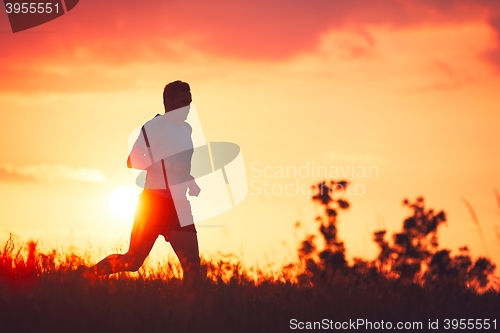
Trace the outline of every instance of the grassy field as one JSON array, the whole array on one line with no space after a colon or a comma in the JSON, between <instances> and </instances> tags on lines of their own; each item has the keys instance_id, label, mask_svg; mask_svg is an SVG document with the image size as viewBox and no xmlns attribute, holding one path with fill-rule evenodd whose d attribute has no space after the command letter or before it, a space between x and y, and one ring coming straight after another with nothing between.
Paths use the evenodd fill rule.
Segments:
<instances>
[{"instance_id":1,"label":"grassy field","mask_svg":"<svg viewBox=\"0 0 500 333\"><path fill-rule=\"evenodd\" d=\"M429 321L437 321L441 331L444 327L446 319L490 319L490 323L500 320L500 295L492 291L479 294L471 290L457 288L445 283L439 288L427 289L415 284L403 284L378 276L353 276L338 274L321 283L301 285L296 278L301 267L291 265L274 275L254 274L252 278L236 261L202 262L207 278L195 284L185 284L179 277L179 266L165 265L151 271L142 270L133 274L117 274L95 280L87 280L75 273L74 268L89 259L73 254L61 255L56 252L42 253L38 251L35 243L28 243L21 250L10 239L0 251L0 332L281 332L296 331L301 327L314 327L314 321L319 321L323 328L365 320L357 329L368 331L365 321L370 321L373 328L390 323L395 328L398 322L414 327L405 331L427 331ZM416 327L420 321L422 329Z\"/></svg>"}]
</instances>

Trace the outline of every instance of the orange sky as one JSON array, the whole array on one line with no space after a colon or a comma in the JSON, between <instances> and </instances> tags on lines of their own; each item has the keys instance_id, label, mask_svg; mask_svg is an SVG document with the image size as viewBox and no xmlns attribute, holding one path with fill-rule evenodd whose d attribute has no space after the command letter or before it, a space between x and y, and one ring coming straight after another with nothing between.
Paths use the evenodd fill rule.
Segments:
<instances>
[{"instance_id":1,"label":"orange sky","mask_svg":"<svg viewBox=\"0 0 500 333\"><path fill-rule=\"evenodd\" d=\"M448 226L440 231L441 246L457 251L458 246L468 244L474 256L487 254L460 196L466 197L475 208L485 233L489 255L500 264L500 245L493 228L500 225L500 216L493 189L500 186L499 120L498 103L500 56L500 5L493 1L372 1L257 1L194 2L190 1L82 1L71 12L47 24L12 35L6 15L0 16L0 235L4 240L11 231L22 240L37 238L48 247L74 244L82 248L91 243L108 255L116 243L127 243L132 222L113 217L108 207L109 196L115 188L134 183L125 163L128 151L127 140L130 131L162 110L161 92L164 84L177 79L188 81L208 140L236 142L241 146L251 187L248 198L238 207L208 222L224 228L199 228L200 248L205 257L220 251L242 253L248 265L282 264L295 258L297 243L304 235L292 228L298 219L312 232L315 208L305 194L264 195L264 181L278 189L312 185L319 177L265 176L258 171L300 166L351 167L376 166L379 175L365 178L347 177L365 193L348 197L353 208L340 218L340 237L347 242L348 257L376 255L371 234L381 228L398 231L407 212L401 206L402 199L424 195L430 207L448 212ZM155 254L169 253L169 246L158 244Z\"/></svg>"}]
</instances>

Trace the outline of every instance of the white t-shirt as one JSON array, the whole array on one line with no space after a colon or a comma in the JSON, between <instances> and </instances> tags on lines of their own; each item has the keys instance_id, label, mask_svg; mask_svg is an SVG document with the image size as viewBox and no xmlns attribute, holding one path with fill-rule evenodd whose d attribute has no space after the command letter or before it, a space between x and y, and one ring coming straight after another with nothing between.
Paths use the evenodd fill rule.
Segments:
<instances>
[{"instance_id":1,"label":"white t-shirt","mask_svg":"<svg viewBox=\"0 0 500 333\"><path fill-rule=\"evenodd\" d=\"M163 195L170 197L170 191L174 185L176 195L185 195L187 190L187 183L192 177L190 176L191 166L191 160L193 152L193 143L191 138L192 130L191 126L183 120L183 118L178 111L183 111L182 108L168 112L163 115L158 114L152 119L145 123L133 147L129 157L132 168L141 169L147 171L146 179L144 188L150 190L154 190ZM167 181L164 180L166 175Z\"/></svg>"}]
</instances>

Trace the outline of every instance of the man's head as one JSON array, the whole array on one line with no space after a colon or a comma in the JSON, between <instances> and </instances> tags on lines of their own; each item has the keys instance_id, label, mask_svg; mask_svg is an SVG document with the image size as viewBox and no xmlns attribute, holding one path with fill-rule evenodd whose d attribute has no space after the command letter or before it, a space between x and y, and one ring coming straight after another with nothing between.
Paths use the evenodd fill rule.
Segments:
<instances>
[{"instance_id":1,"label":"man's head","mask_svg":"<svg viewBox=\"0 0 500 333\"><path fill-rule=\"evenodd\" d=\"M177 80L166 85L164 89L163 96L163 100L165 109L165 113L174 110L190 105L191 101L192 101L189 84L181 81Z\"/></svg>"}]
</instances>

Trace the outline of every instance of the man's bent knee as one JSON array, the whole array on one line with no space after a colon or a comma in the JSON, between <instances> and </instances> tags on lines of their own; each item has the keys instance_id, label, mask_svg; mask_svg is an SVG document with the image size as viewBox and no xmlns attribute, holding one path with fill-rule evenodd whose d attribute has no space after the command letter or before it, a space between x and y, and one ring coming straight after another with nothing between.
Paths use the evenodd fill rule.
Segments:
<instances>
[{"instance_id":1,"label":"man's bent knee","mask_svg":"<svg viewBox=\"0 0 500 333\"><path fill-rule=\"evenodd\" d=\"M143 264L145 259L141 256L138 256L134 254L126 253L124 256L124 261L122 265L123 269L123 270L128 271L134 271L132 272L138 271Z\"/></svg>"}]
</instances>

